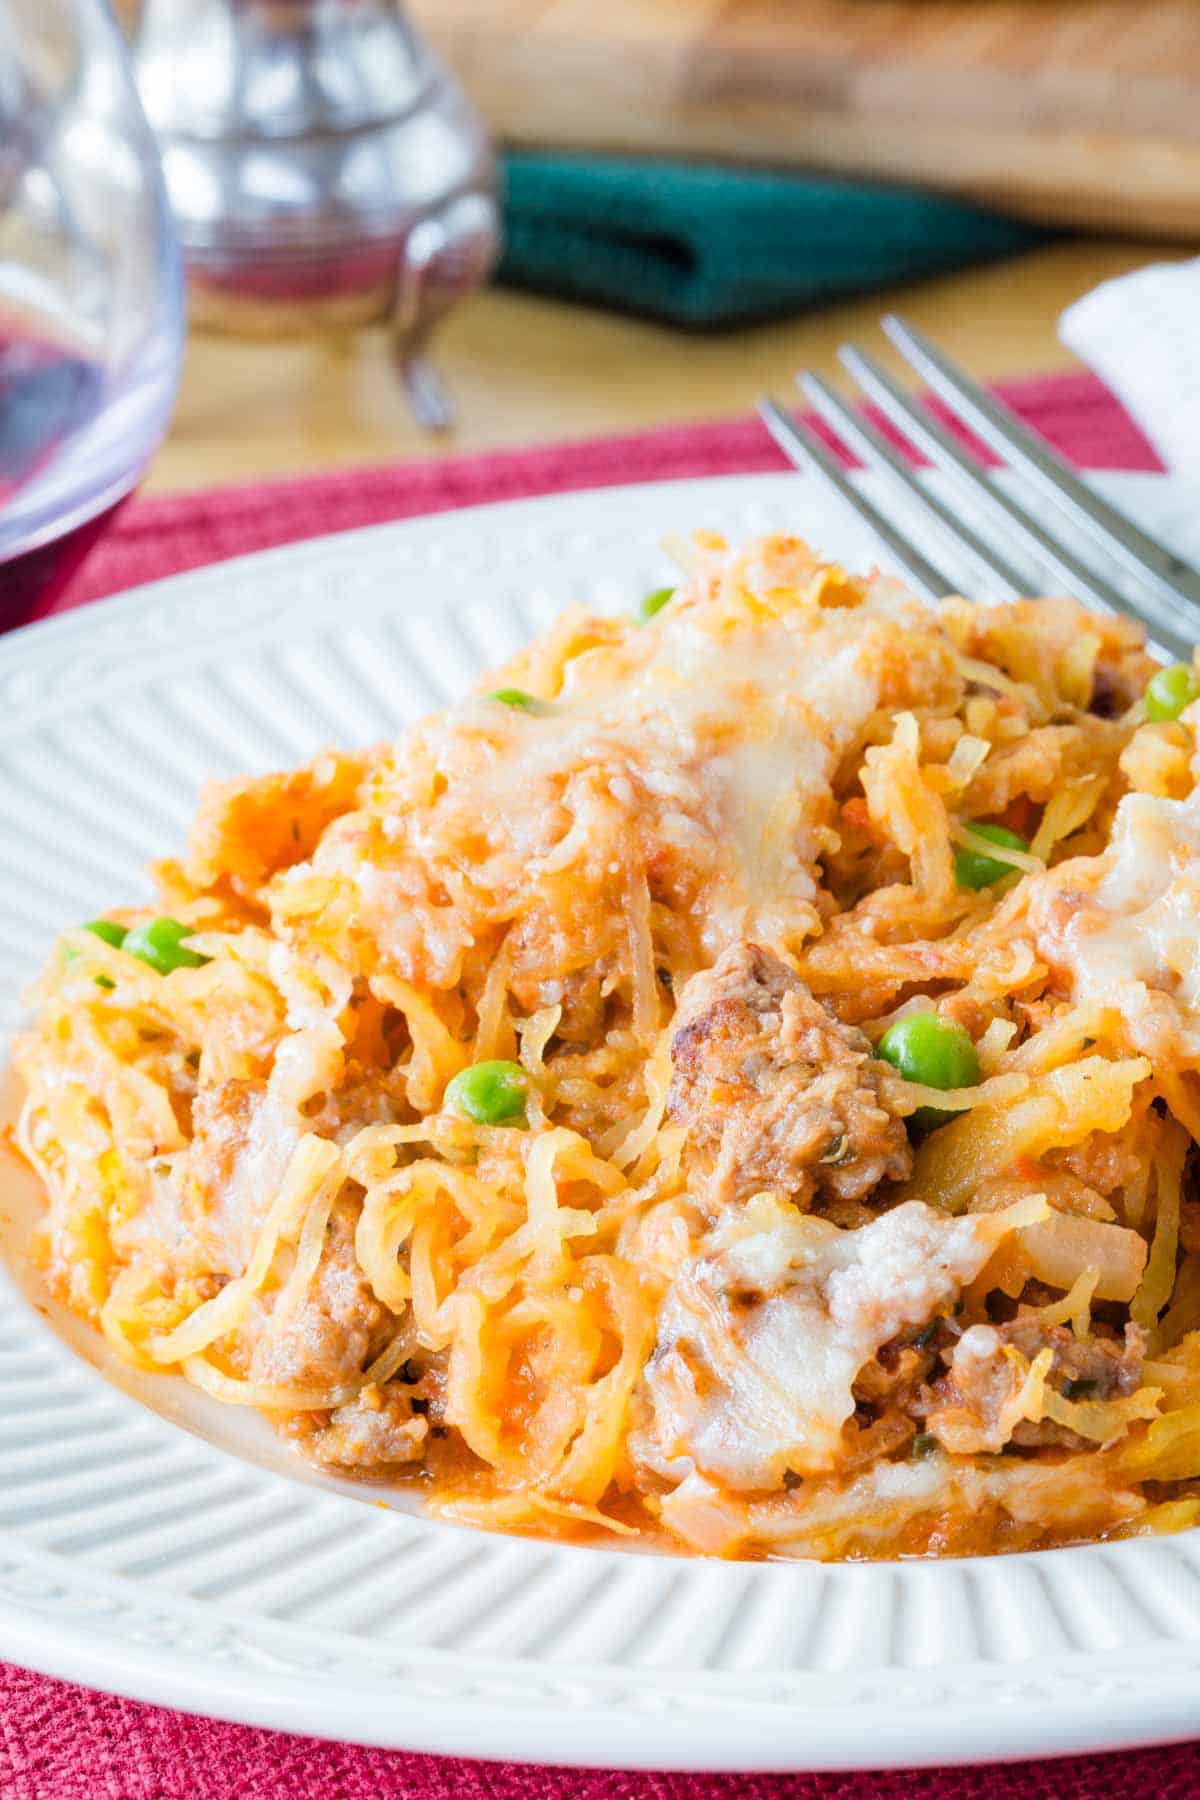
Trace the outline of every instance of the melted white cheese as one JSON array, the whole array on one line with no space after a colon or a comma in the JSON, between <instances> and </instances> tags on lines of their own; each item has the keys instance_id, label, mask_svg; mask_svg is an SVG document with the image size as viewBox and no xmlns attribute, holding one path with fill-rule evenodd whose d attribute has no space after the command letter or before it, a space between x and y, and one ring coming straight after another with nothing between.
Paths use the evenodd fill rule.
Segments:
<instances>
[{"instance_id":1,"label":"melted white cheese","mask_svg":"<svg viewBox=\"0 0 1200 1800\"><path fill-rule=\"evenodd\" d=\"M1041 947L1050 961L1068 971L1076 1001L1105 1000L1137 1012L1140 996L1130 988L1155 989L1171 995L1186 1013L1200 1012L1200 798L1176 801L1135 794L1124 797L1118 808L1108 849L1096 863L1096 886L1082 891L1064 923L1052 921L1044 926ZM1069 905L1068 895L1059 892L1058 906Z\"/></svg>"},{"instance_id":2,"label":"melted white cheese","mask_svg":"<svg viewBox=\"0 0 1200 1800\"><path fill-rule=\"evenodd\" d=\"M954 1367L964 1366L972 1362L990 1362L1000 1352L1002 1341L994 1327L980 1324L969 1327L963 1334L955 1347L950 1360Z\"/></svg>"},{"instance_id":3,"label":"melted white cheese","mask_svg":"<svg viewBox=\"0 0 1200 1800\"><path fill-rule=\"evenodd\" d=\"M418 723L401 741L362 813L337 822L324 835L312 859L278 878L276 928L286 939L292 918L307 919L327 903L326 879L341 906L355 889L355 925L385 967L433 988L456 985L481 925L524 913L531 890L568 875L590 892L645 878L665 891L682 890L707 961L743 935L791 947L819 927L815 880L836 819L830 780L882 702L897 704L896 682L912 681L911 703L939 683L952 656L931 610L879 583L856 605L824 605L796 596L816 568L796 555L796 581L785 556L766 601L701 583L647 627L566 656L556 699L531 713L479 697ZM288 991L296 1023L310 1023L325 996ZM906 634L924 654L905 658Z\"/></svg>"},{"instance_id":4,"label":"melted white cheese","mask_svg":"<svg viewBox=\"0 0 1200 1800\"><path fill-rule=\"evenodd\" d=\"M879 704L879 679L869 668L880 615L868 604L829 613L806 609L777 621L753 619L734 631L713 631L694 608L662 618L645 660L596 677L586 659L568 671L565 690L550 712L533 718L517 713L497 718L494 704L471 702L447 716L452 729L487 732L494 750L486 773L489 813L504 822L515 850L530 862L558 862L562 833L588 804L586 771L603 777L603 792L627 813L652 814L655 834L693 862L704 844L726 867L710 899L705 945L713 956L733 937L752 930L782 936L798 905L810 905L816 892L812 869L822 849L815 829L837 763ZM557 819L546 797L554 791L564 798Z\"/></svg>"},{"instance_id":5,"label":"melted white cheese","mask_svg":"<svg viewBox=\"0 0 1200 1800\"><path fill-rule=\"evenodd\" d=\"M996 1242L995 1223L984 1216L952 1218L915 1201L906 1203L857 1230L844 1230L761 1195L730 1222L721 1223L671 1285L660 1316L658 1346L645 1374L645 1396L653 1423L637 1437L634 1452L660 1473L679 1480L696 1471L731 1490L771 1489L790 1471L806 1473L834 1467L839 1459L842 1427L853 1411L853 1381L883 1344L949 1305L986 1262Z\"/></svg>"}]
</instances>

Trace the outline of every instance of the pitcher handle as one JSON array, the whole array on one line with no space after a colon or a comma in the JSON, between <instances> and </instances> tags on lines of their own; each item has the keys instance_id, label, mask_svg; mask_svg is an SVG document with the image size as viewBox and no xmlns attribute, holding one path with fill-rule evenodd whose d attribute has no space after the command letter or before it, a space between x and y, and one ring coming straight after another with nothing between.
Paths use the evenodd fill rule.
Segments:
<instances>
[{"instance_id":1,"label":"pitcher handle","mask_svg":"<svg viewBox=\"0 0 1200 1800\"><path fill-rule=\"evenodd\" d=\"M406 239L398 276L392 322L395 351L400 372L415 418L424 429L443 433L454 425L454 406L448 391L428 356L428 343L434 326L458 299L481 283L494 264L499 250L498 212L490 196L474 192L461 195L414 227Z\"/></svg>"}]
</instances>

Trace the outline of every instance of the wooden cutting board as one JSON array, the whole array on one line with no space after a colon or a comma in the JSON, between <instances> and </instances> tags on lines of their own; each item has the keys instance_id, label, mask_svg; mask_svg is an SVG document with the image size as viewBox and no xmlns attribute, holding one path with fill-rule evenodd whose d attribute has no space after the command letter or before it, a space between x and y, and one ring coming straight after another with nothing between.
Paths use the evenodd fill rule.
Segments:
<instances>
[{"instance_id":1,"label":"wooden cutting board","mask_svg":"<svg viewBox=\"0 0 1200 1800\"><path fill-rule=\"evenodd\" d=\"M935 185L1038 218L1200 240L1200 0L411 0L416 20L464 79L500 139L513 144L696 155L794 165Z\"/></svg>"}]
</instances>

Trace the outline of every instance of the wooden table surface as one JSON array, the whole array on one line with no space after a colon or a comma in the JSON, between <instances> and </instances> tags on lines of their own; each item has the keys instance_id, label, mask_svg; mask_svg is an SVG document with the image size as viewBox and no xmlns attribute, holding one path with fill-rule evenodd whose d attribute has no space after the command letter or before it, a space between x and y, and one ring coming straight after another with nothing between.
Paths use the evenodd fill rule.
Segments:
<instances>
[{"instance_id":1,"label":"wooden table surface","mask_svg":"<svg viewBox=\"0 0 1200 1800\"><path fill-rule=\"evenodd\" d=\"M1050 246L1006 263L820 309L791 320L720 335L689 335L595 310L497 290L478 296L446 324L436 356L455 398L460 419L454 433L433 439L414 426L392 370L384 331L267 342L193 333L174 424L142 491L160 492L395 458L420 458L644 428L664 423L744 412L765 387L787 392L790 371L801 365L836 375L835 346L848 336L880 348L876 320L885 305L898 308L982 376L1000 377L1072 366L1054 333L1060 311L1100 281L1157 260L1189 254L1188 248L1081 239Z\"/></svg>"}]
</instances>

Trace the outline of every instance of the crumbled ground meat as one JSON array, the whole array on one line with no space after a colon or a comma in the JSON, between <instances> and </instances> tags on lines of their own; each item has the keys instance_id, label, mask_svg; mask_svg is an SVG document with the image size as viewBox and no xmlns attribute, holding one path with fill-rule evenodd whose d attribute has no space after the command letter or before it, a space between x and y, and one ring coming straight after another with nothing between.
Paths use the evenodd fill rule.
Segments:
<instances>
[{"instance_id":1,"label":"crumbled ground meat","mask_svg":"<svg viewBox=\"0 0 1200 1800\"><path fill-rule=\"evenodd\" d=\"M547 981L542 967L544 952L535 946L532 928L526 934L518 924L507 941L507 947L515 965L510 978L510 990L519 1008L527 1014L552 1003L560 1006L560 1016L555 1029L555 1038L560 1044L590 1047L604 1031L609 970L602 959Z\"/></svg>"},{"instance_id":2,"label":"crumbled ground meat","mask_svg":"<svg viewBox=\"0 0 1200 1800\"><path fill-rule=\"evenodd\" d=\"M561 1010L555 1034L562 1044L590 1046L604 1029L605 1009L604 971L600 967L568 973L556 986L560 991L559 1003ZM533 1006L545 1003L539 988L534 988Z\"/></svg>"},{"instance_id":3,"label":"crumbled ground meat","mask_svg":"<svg viewBox=\"0 0 1200 1800\"><path fill-rule=\"evenodd\" d=\"M1053 1351L1050 1379L1057 1385L1087 1383L1091 1390L1089 1397L1103 1399L1126 1396L1137 1390L1141 1380L1141 1368L1146 1346L1146 1333L1135 1324L1127 1325L1124 1343L1106 1338L1094 1338L1081 1342L1064 1326L1047 1326L1036 1319L1024 1318L999 1328L1000 1335L1030 1361L1047 1346Z\"/></svg>"},{"instance_id":4,"label":"crumbled ground meat","mask_svg":"<svg viewBox=\"0 0 1200 1800\"><path fill-rule=\"evenodd\" d=\"M413 1413L409 1389L389 1384L385 1387L369 1386L350 1403L332 1411L327 1425L313 1424L311 1435L305 1434L305 1447L317 1461L337 1468L373 1470L421 1459L430 1429L428 1419Z\"/></svg>"},{"instance_id":5,"label":"crumbled ground meat","mask_svg":"<svg viewBox=\"0 0 1200 1800\"><path fill-rule=\"evenodd\" d=\"M1006 1324L972 1328L961 1341L948 1372L928 1392L926 1426L953 1453L996 1452L1010 1442L1022 1447L1061 1445L1073 1448L1096 1447L1053 1421L1013 1420L1008 1414L1031 1363L1047 1346L1053 1353L1047 1382L1069 1399L1105 1400L1129 1395L1139 1388L1147 1335L1135 1324L1126 1325L1124 1340L1096 1338L1080 1343L1065 1326L1048 1326L1035 1318L1018 1319ZM1004 1353L1008 1346L1019 1352L1020 1363Z\"/></svg>"},{"instance_id":6,"label":"crumbled ground meat","mask_svg":"<svg viewBox=\"0 0 1200 1800\"><path fill-rule=\"evenodd\" d=\"M1101 719L1113 719L1119 717L1132 703L1139 693L1129 676L1114 664L1098 662L1093 672L1092 690L1088 710Z\"/></svg>"},{"instance_id":7,"label":"crumbled ground meat","mask_svg":"<svg viewBox=\"0 0 1200 1800\"><path fill-rule=\"evenodd\" d=\"M918 1334L919 1342L886 1344L874 1360L863 1366L854 1383L853 1392L857 1405L870 1409L874 1416L887 1412L900 1412L912 1416L919 1407L921 1393L936 1365L938 1354L934 1338L928 1328Z\"/></svg>"},{"instance_id":8,"label":"crumbled ground meat","mask_svg":"<svg viewBox=\"0 0 1200 1800\"><path fill-rule=\"evenodd\" d=\"M686 1163L689 1179L716 1209L765 1189L807 1208L818 1194L842 1200L863 1198L884 1178L903 1180L911 1169L911 1155L903 1123L884 1108L879 1095L878 1068L865 1035L837 1020L775 954L744 940L730 947L710 970L692 977L681 993L671 1048L674 1071L668 1102L669 1116L687 1129Z\"/></svg>"},{"instance_id":9,"label":"crumbled ground meat","mask_svg":"<svg viewBox=\"0 0 1200 1800\"><path fill-rule=\"evenodd\" d=\"M335 1388L355 1381L387 1342L395 1325L392 1315L379 1303L354 1254L355 1208L343 1203L333 1212L327 1230L324 1254L307 1294L283 1322L267 1313L254 1342L251 1363L251 1379L292 1388Z\"/></svg>"}]
</instances>

